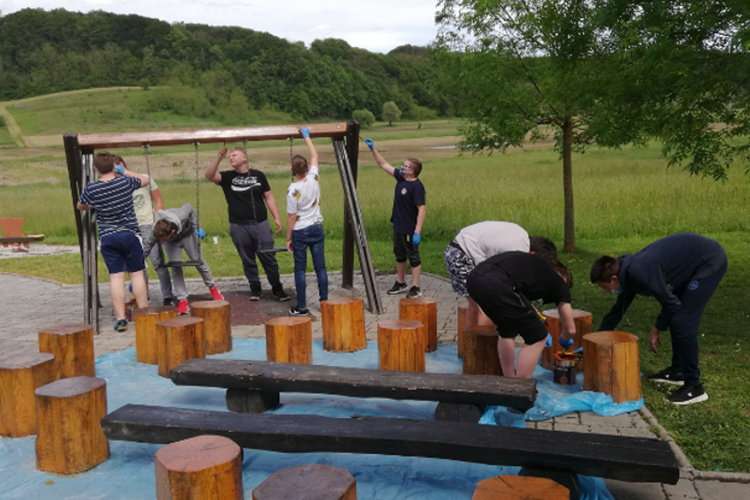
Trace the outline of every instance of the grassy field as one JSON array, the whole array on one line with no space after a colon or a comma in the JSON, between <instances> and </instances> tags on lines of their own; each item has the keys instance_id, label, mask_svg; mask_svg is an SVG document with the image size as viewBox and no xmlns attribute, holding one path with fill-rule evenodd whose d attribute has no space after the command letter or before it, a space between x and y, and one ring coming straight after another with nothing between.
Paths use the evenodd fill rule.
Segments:
<instances>
[{"instance_id":1,"label":"grassy field","mask_svg":"<svg viewBox=\"0 0 750 500\"><path fill-rule=\"evenodd\" d=\"M750 472L750 383L746 368L750 363L744 307L750 296L750 253L746 236L750 222L750 185L738 167L725 185L692 177L677 169L667 170L656 146L615 151L593 149L573 159L578 252L561 256L574 273L573 306L593 312L595 326L615 300L587 281L590 265L598 255L634 252L662 236L683 231L697 232L717 239L727 250L731 267L705 313L701 329L701 358L708 403L678 409L663 402L668 389L643 381L646 404L677 440L697 469ZM451 151L440 157L426 157L422 179L427 191L427 215L421 248L424 271L446 275L442 257L445 246L463 226L482 220L510 220L522 225L533 235L546 235L561 245L563 234L561 167L557 154L547 149L534 149L502 155L458 157ZM25 184L0 187L0 216L24 216L26 233L46 233L46 243L76 244L76 237L71 196L55 158L10 159L11 149L0 149L0 176L25 177ZM389 218L394 182L374 165L360 164L359 195L375 265L379 271L391 271L395 268L391 251ZM203 247L212 272L218 276L242 276L241 264L227 233L226 205L219 187L201 181L200 217L209 236L219 236L220 245L207 244ZM416 122L387 127L381 124L362 134L379 140L384 156L396 164L431 137L453 136L457 122L429 122L418 128ZM341 269L343 195L337 170L331 166L322 168L323 210L327 235L327 262L330 269ZM670 364L668 334L658 356L649 352L646 338L659 309L654 299L638 298L619 327L640 337L642 371L649 374ZM44 277L68 283L81 283L80 258L74 254L54 257L0 260L0 270ZM195 201L195 184L186 173L185 178L157 179L168 207ZM277 172L268 174L282 214L285 207L284 193L290 181L288 172ZM172 154L189 154L190 149L181 152L159 151L165 161L177 164L177 169L191 166L189 160L172 160ZM282 254L278 257L282 273L292 273L292 256ZM330 156L330 142L318 141L321 157ZM366 150L361 156L362 164L372 158ZM276 148L283 157L289 149Z\"/></svg>"}]
</instances>

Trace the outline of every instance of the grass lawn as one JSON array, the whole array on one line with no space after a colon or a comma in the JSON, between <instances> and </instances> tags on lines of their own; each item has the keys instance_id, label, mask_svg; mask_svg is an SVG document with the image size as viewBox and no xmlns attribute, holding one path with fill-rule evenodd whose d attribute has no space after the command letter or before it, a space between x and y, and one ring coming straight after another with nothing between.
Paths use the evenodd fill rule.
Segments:
<instances>
[{"instance_id":1,"label":"grass lawn","mask_svg":"<svg viewBox=\"0 0 750 500\"><path fill-rule=\"evenodd\" d=\"M656 146L642 149L596 150L574 157L574 179L578 252L560 256L574 273L573 306L593 313L595 327L614 302L614 298L587 282L592 261L603 253L615 254L635 252L662 236L683 231L697 232L718 240L728 251L730 268L703 316L700 341L703 381L710 399L702 404L679 409L663 402L668 389L644 381L645 402L699 469L750 472L750 382L746 369L750 364L750 340L745 330L748 314L743 310L750 295L750 254L747 243L750 186L737 167L726 185L691 177L677 169L667 170ZM561 247L563 235L563 199L561 162L554 151L536 149L502 155L453 157L426 161L421 178L427 190L427 215L421 248L424 271L446 276L442 258L444 248L462 227L483 220L507 220L519 223L533 235L549 236ZM0 215L25 217L27 233L45 232L48 243L73 244L77 241L70 194L65 186L39 184L0 188ZM392 270L390 210L393 196L393 181L375 166L359 167L359 196L376 269ZM220 187L201 182L201 221L209 236L204 247L208 262L215 276L242 276L240 261L227 233L226 207ZM658 356L648 351L648 334L659 309L654 299L639 297L631 307L619 328L640 336L642 372L649 374L670 364L670 350L668 334ZM343 216L343 197L337 169L329 167L321 171L324 216L327 235L327 262L330 269L340 269ZM80 258L71 254L55 257L0 260L0 270L45 277L71 283L81 282ZM175 180L158 182L168 207L195 201L195 183ZM282 215L289 173L275 173L268 175ZM281 254L279 258L282 273L292 273L292 256ZM390 127L378 127L366 135L388 137ZM221 239L218 248L209 242L214 234ZM403 159L386 157L395 164ZM416 132L431 133L425 126ZM186 275L198 276L191 268Z\"/></svg>"}]
</instances>

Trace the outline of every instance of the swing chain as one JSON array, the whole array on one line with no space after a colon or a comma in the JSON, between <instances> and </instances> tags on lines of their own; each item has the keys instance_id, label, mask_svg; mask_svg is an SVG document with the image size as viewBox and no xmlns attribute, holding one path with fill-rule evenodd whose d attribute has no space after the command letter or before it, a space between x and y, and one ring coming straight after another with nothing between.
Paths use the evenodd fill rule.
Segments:
<instances>
[{"instance_id":1,"label":"swing chain","mask_svg":"<svg viewBox=\"0 0 750 500\"><path fill-rule=\"evenodd\" d=\"M151 188L152 183L152 179L150 171L149 152L149 143L143 143L142 147L144 151L145 163L146 163L147 175L149 179L149 200L151 205L152 217L153 221L157 220L156 219L155 212L155 207L153 199L151 195L152 187Z\"/></svg>"}]
</instances>

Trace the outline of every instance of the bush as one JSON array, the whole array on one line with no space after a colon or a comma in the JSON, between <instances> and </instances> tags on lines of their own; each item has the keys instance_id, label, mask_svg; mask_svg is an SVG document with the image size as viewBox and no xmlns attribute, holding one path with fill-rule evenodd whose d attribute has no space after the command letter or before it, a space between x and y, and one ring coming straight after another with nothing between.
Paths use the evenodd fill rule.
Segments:
<instances>
[{"instance_id":1,"label":"bush","mask_svg":"<svg viewBox=\"0 0 750 500\"><path fill-rule=\"evenodd\" d=\"M148 78L141 78L138 83L139 86L144 90L149 90L151 84Z\"/></svg>"},{"instance_id":2,"label":"bush","mask_svg":"<svg viewBox=\"0 0 750 500\"><path fill-rule=\"evenodd\" d=\"M384 121L388 121L390 126L392 126L392 122L398 120L401 116L401 112L396 103L392 101L387 101L389 102L384 103L382 112Z\"/></svg>"},{"instance_id":3,"label":"bush","mask_svg":"<svg viewBox=\"0 0 750 500\"><path fill-rule=\"evenodd\" d=\"M353 119L358 121L361 128L366 129L370 129L375 122L375 117L373 113L366 109L359 110L355 110L352 115Z\"/></svg>"}]
</instances>

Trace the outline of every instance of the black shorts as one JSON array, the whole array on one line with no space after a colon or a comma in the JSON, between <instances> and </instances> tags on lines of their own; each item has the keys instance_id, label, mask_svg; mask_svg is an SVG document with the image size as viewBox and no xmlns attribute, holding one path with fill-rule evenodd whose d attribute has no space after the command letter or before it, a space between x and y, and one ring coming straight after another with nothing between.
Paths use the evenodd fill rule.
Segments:
<instances>
[{"instance_id":1,"label":"black shorts","mask_svg":"<svg viewBox=\"0 0 750 500\"><path fill-rule=\"evenodd\" d=\"M547 330L529 300L521 293L514 290L514 285L502 269L495 267L489 269L485 266L481 266L470 273L467 282L467 288L470 296L480 307L485 314L497 325L498 333L501 338L513 338L517 335L521 336L527 345L534 344L547 338Z\"/></svg>"},{"instance_id":2,"label":"black shorts","mask_svg":"<svg viewBox=\"0 0 750 500\"><path fill-rule=\"evenodd\" d=\"M421 265L421 261L419 253L418 246L413 245L411 241L411 235L407 235L394 231L393 234L393 249L395 257L397 263L402 263L408 260L412 269Z\"/></svg>"}]
</instances>

